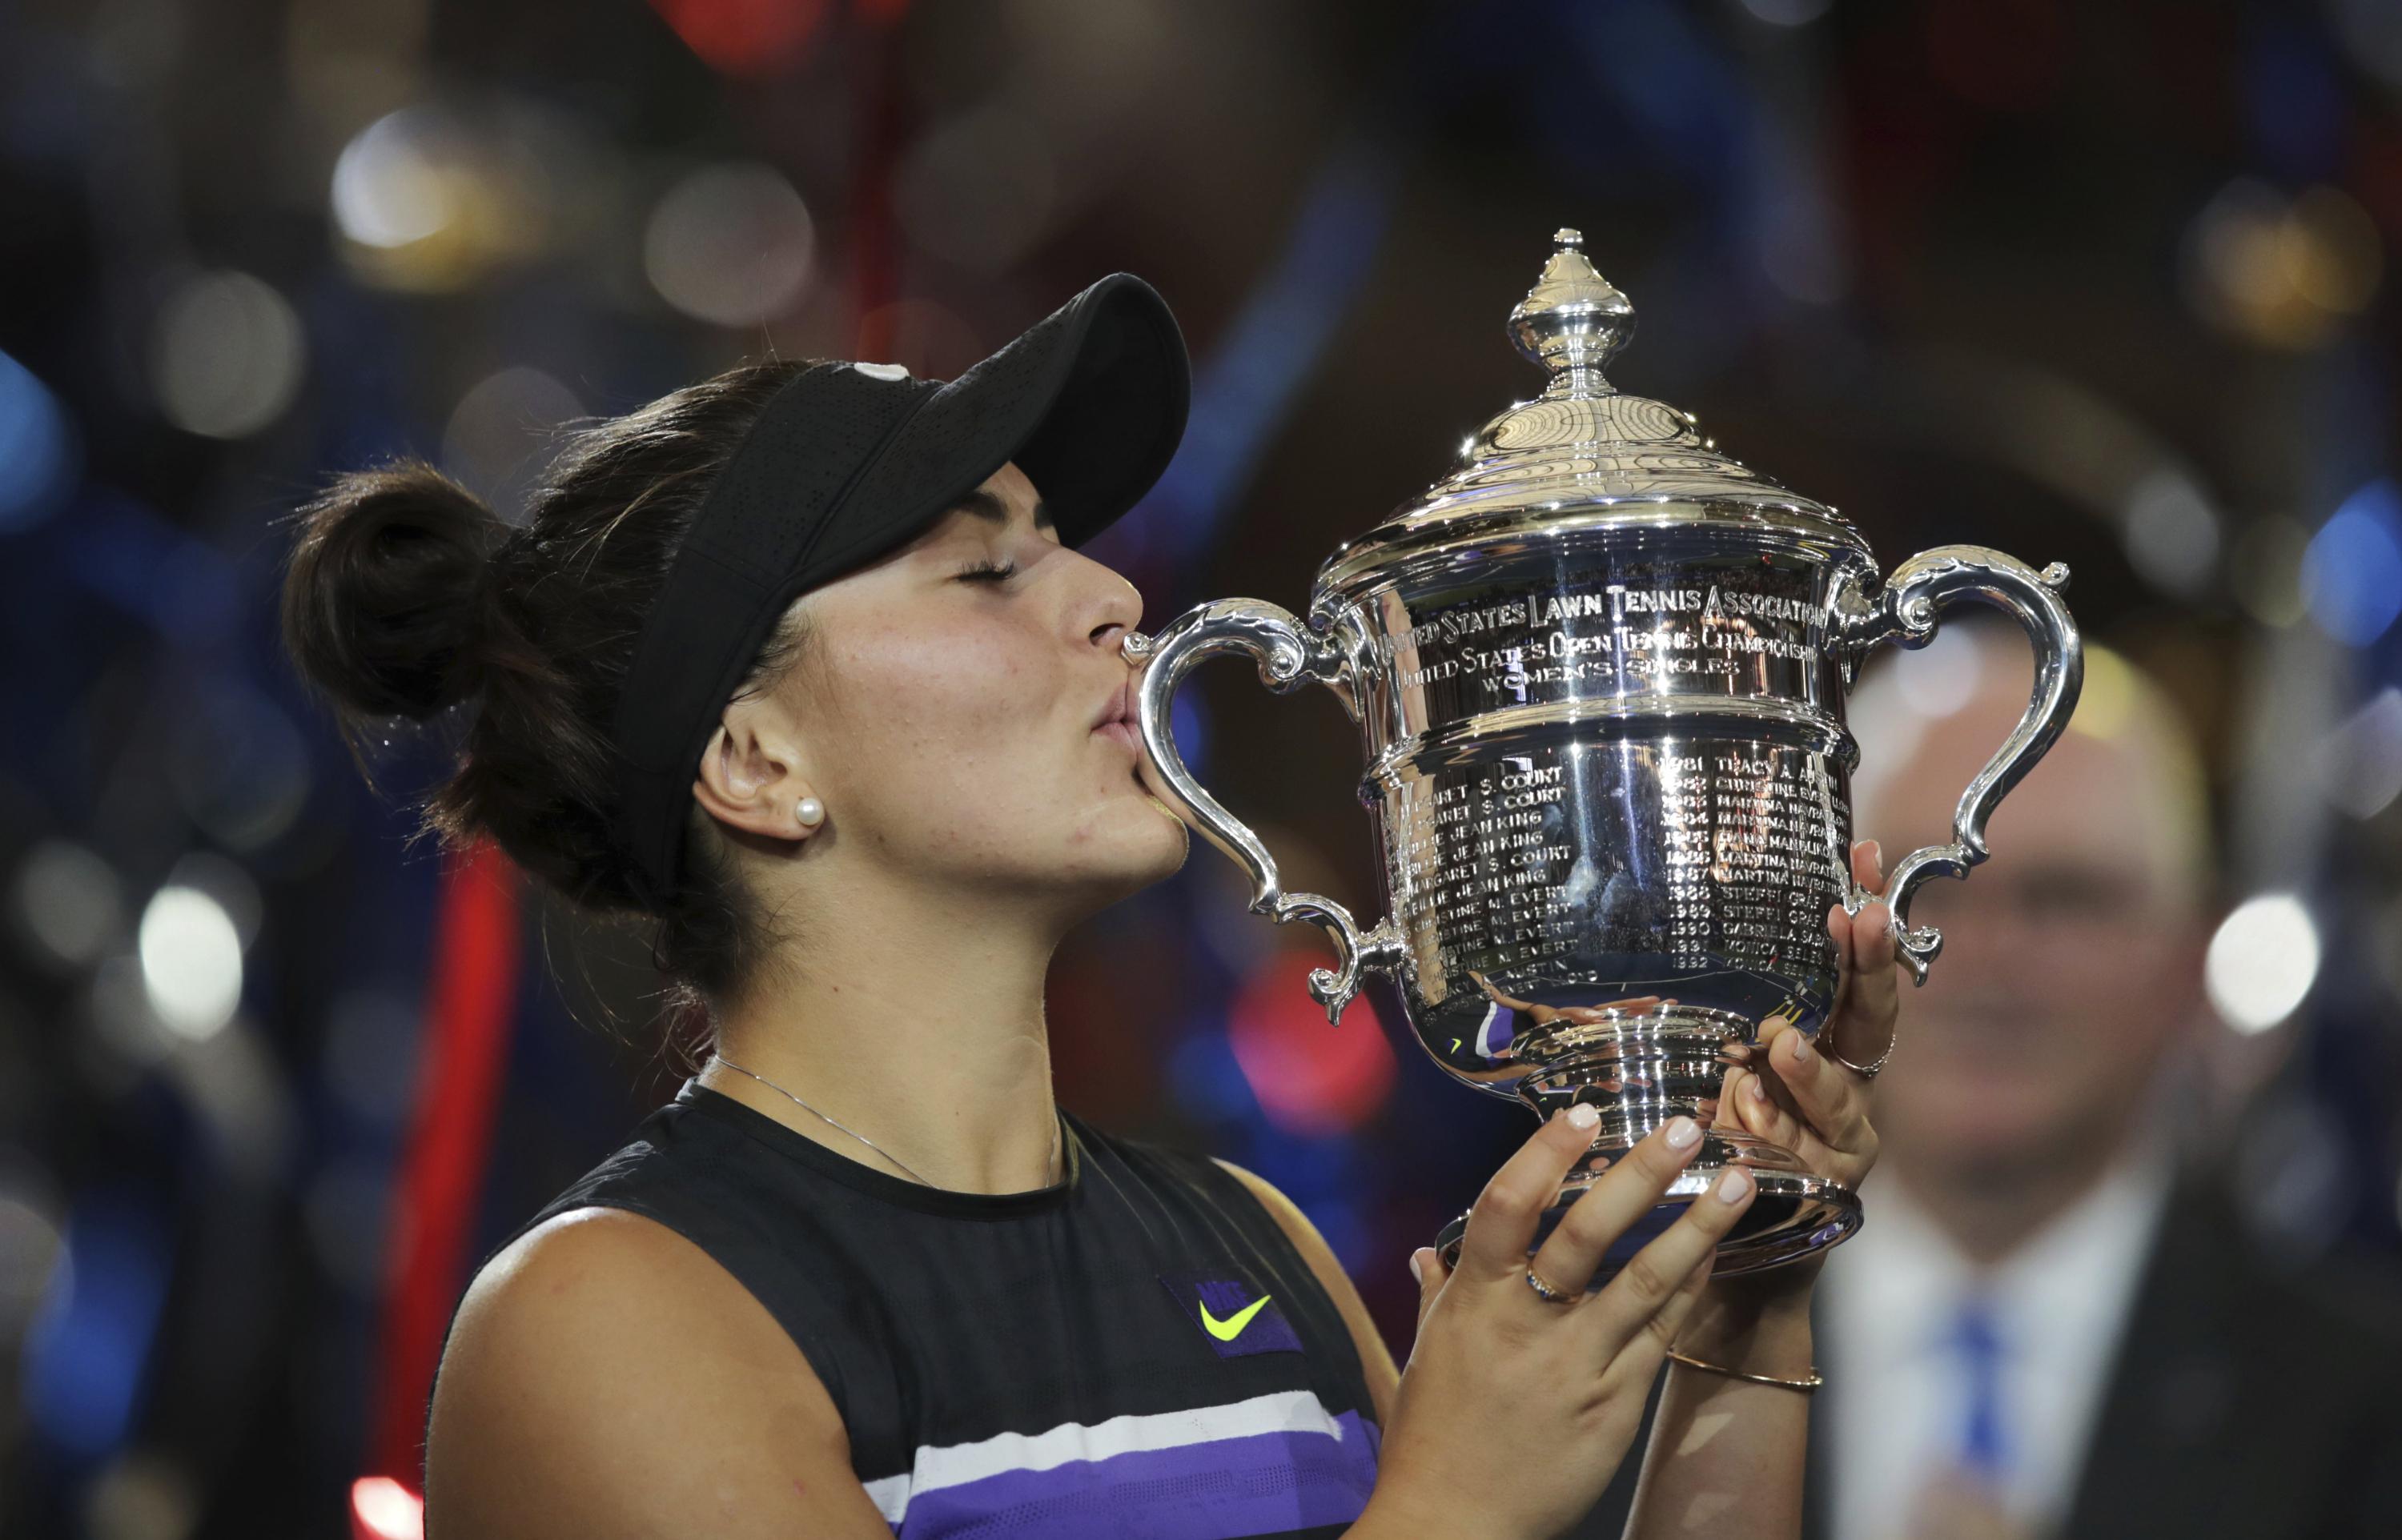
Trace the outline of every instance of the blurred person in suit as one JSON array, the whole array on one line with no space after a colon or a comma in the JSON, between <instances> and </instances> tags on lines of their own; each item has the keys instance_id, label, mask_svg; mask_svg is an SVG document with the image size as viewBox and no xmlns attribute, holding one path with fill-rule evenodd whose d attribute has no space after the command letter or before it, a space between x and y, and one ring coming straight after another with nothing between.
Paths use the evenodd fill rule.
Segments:
<instances>
[{"instance_id":1,"label":"blurred person in suit","mask_svg":"<svg viewBox=\"0 0 2402 1540\"><path fill-rule=\"evenodd\" d=\"M1813 1306L1824 1386L1810 1426L1804 1540L2352 1540L2402 1534L2402 1335L2384 1295L2313 1264L2251 1224L2232 1164L2233 1132L2205 1069L2214 1041L2202 963L2222 904L2200 754L2165 693L2112 650L2088 645L2085 690L2070 729L1991 819L1991 859L1964 882L1939 880L1919 890L1911 920L1941 928L1945 944L1870 1102L1884 1156L1860 1232L1829 1254ZM1948 841L1956 800L2025 707L2030 667L2015 628L1954 621L1927 651L1887 659L1851 694L1848 714L1864 753L1853 788L1857 828L1879 832L1884 871L1914 846ZM1576 1533L1618 1535L1630 1489L1622 1478Z\"/></svg>"},{"instance_id":2,"label":"blurred person in suit","mask_svg":"<svg viewBox=\"0 0 2402 1540\"><path fill-rule=\"evenodd\" d=\"M1993 860L1967 879L1921 888L1912 922L1941 927L1945 945L1872 1101L1888 1168L1859 1234L1831 1254L1816 1303L1827 1389L1813 1423L1808 1534L1827 1540L1978 1540L1986 1536L2344 1537L2402 1534L2402 1337L2244 1226L2228 1159L2229 1134L2202 1115L2203 955L2220 907L2203 778L2194 743L2162 691L2114 652L2090 647L2085 692L2070 729L1991 820ZM1884 835L1886 869L1912 846L1948 841L1955 800L2024 708L2030 669L2014 628L1971 626L1864 680L1851 705L1865 760L1854 791L1859 826Z\"/></svg>"}]
</instances>

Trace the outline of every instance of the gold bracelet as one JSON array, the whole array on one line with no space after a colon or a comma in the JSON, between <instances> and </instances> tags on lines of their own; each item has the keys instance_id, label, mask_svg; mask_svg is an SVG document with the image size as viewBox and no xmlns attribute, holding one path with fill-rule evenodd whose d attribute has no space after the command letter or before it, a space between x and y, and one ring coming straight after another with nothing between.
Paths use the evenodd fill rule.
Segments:
<instances>
[{"instance_id":1,"label":"gold bracelet","mask_svg":"<svg viewBox=\"0 0 2402 1540\"><path fill-rule=\"evenodd\" d=\"M1672 1346L1665 1354L1671 1359L1696 1368L1739 1380L1806 1392L1814 1391L1824 1383L1823 1377L1814 1365L1808 1380L1793 1380L1748 1373L1724 1366L1708 1363L1677 1352Z\"/></svg>"}]
</instances>

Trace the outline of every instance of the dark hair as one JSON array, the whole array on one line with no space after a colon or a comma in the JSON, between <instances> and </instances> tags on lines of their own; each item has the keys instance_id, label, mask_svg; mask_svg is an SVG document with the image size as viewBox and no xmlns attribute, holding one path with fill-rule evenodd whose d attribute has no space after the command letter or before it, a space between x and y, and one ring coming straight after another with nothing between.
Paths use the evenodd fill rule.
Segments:
<instances>
[{"instance_id":1,"label":"dark hair","mask_svg":"<svg viewBox=\"0 0 2402 1540\"><path fill-rule=\"evenodd\" d=\"M475 707L452 771L426 798L424 829L455 846L485 834L519 865L573 902L605 914L656 918L654 954L686 1007L722 998L747 980L775 940L713 838L691 838L674 891L651 902L638 896L632 866L609 835L616 774L610 725L642 626L707 490L768 399L809 361L748 364L575 433L532 497L526 526L515 530L468 489L424 462L408 460L343 474L301 510L282 599L284 641L306 679L336 706L355 753L379 720L431 718L462 702ZM742 686L745 694L771 683L796 661L808 640L795 614L770 639Z\"/></svg>"}]
</instances>

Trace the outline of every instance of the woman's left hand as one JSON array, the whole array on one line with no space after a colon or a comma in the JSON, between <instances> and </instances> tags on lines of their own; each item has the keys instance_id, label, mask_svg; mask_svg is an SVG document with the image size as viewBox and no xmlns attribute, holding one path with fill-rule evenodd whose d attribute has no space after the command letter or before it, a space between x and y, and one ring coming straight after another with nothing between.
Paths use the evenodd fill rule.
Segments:
<instances>
[{"instance_id":1,"label":"woman's left hand","mask_svg":"<svg viewBox=\"0 0 2402 1540\"><path fill-rule=\"evenodd\" d=\"M1867 1115L1868 1078L1836 1061L1830 1048L1854 1064L1874 1064L1892 1042L1898 1013L1898 972L1889 908L1876 901L1852 916L1840 905L1830 906L1827 924L1843 966L1838 999L1815 1044L1788 1020L1774 1016L1763 1022L1758 1045L1736 1049L1737 1065L1724 1076L1714 1126L1750 1134L1794 1153L1812 1173L1842 1182L1856 1191L1877 1160L1879 1141ZM1709 1282L1705 1297L1755 1308L1806 1301L1827 1254L1822 1250L1781 1267ZM1881 894L1884 884L1878 846L1861 840L1850 851L1853 878L1867 893Z\"/></svg>"}]
</instances>

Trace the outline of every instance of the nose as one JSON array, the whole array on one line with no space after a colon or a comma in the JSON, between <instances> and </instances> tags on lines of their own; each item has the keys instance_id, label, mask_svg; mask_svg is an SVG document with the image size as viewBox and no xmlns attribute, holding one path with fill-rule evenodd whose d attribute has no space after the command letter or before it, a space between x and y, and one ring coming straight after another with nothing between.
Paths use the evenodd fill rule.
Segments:
<instances>
[{"instance_id":1,"label":"nose","mask_svg":"<svg viewBox=\"0 0 2402 1540\"><path fill-rule=\"evenodd\" d=\"M1084 616L1085 633L1088 642L1097 650L1115 654L1125 637L1139 622L1143 606L1140 593L1127 578L1101 563L1089 561L1091 582Z\"/></svg>"}]
</instances>

